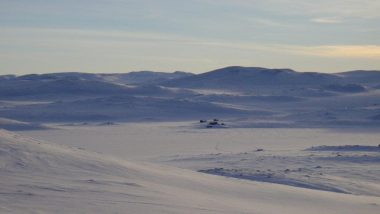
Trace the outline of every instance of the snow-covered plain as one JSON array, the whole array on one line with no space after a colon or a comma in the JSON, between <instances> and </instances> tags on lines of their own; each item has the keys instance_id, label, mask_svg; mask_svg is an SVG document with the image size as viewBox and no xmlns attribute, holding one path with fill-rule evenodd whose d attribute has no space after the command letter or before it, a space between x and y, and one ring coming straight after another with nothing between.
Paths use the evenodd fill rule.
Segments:
<instances>
[{"instance_id":1,"label":"snow-covered plain","mask_svg":"<svg viewBox=\"0 0 380 214\"><path fill-rule=\"evenodd\" d=\"M293 213L376 213L380 208L380 134L380 71L356 71L332 74L312 73L302 73L287 69L246 68L234 66L196 75L180 72L171 73L137 72L129 74L107 74L61 73L41 75L0 76L0 213ZM210 125L209 121L219 117L219 125ZM1 128L17 132L6 131Z\"/></svg>"},{"instance_id":2,"label":"snow-covered plain","mask_svg":"<svg viewBox=\"0 0 380 214\"><path fill-rule=\"evenodd\" d=\"M380 146L339 146L340 150L318 150L313 148L313 150L287 152L270 150L268 151L260 149L248 152L224 154L218 153L203 155L168 158L166 163L176 166L211 174L250 180L282 184L312 189L316 189L349 194L380 196L380 185L379 181L380 173ZM351 150L355 148L359 150ZM365 149L363 152L361 148Z\"/></svg>"},{"instance_id":3,"label":"snow-covered plain","mask_svg":"<svg viewBox=\"0 0 380 214\"><path fill-rule=\"evenodd\" d=\"M148 163L133 163L120 159L78 149L46 143L6 131L0 130L1 155L0 192L0 213L287 213L291 214L308 212L309 213L376 213L380 205L380 197L360 196L350 195L296 188L282 185L263 183L221 177L160 165Z\"/></svg>"},{"instance_id":4,"label":"snow-covered plain","mask_svg":"<svg viewBox=\"0 0 380 214\"><path fill-rule=\"evenodd\" d=\"M124 159L154 162L214 174L245 179L290 185L300 187L353 194L380 195L379 177L380 173L379 163L380 159L380 150L378 146L380 137L378 128L355 129L349 128L342 129L248 128L206 129L197 123L181 122L161 122L159 123L143 123L121 124L106 126L91 125L81 126L63 126L59 129L47 131L40 130L22 132L26 135L60 144L73 146L88 150L119 157ZM341 150L331 150L347 144L356 146L343 146ZM330 145L327 147L314 147L319 145Z\"/></svg>"},{"instance_id":5,"label":"snow-covered plain","mask_svg":"<svg viewBox=\"0 0 380 214\"><path fill-rule=\"evenodd\" d=\"M79 124L49 125L51 129L47 130L20 131L20 133L39 139L63 145L83 148L87 150L93 151L110 155L115 155L125 159L134 160L150 160L158 157L162 157L174 155L192 155L216 153L237 153L253 151L261 148L266 150L283 151L300 151L313 146L326 145L362 145L377 146L380 141L380 128L369 128L367 127L359 128L322 129L318 128L236 128L208 129L201 125L196 121L186 121L182 122L161 122L125 123L110 125L102 125L98 123Z\"/></svg>"}]
</instances>

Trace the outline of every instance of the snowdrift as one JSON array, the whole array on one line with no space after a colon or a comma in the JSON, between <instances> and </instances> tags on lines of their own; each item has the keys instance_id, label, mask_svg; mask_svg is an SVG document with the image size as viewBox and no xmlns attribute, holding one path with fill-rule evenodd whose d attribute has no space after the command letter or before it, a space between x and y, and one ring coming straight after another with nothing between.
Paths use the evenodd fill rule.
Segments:
<instances>
[{"instance_id":1,"label":"snowdrift","mask_svg":"<svg viewBox=\"0 0 380 214\"><path fill-rule=\"evenodd\" d=\"M376 197L356 196L302 189L273 184L264 184L220 177L164 166L129 162L78 149L56 145L21 136L11 132L0 130L0 213L7 213L287 213L291 214L308 212L309 213L377 213L380 203L380 198Z\"/></svg>"}]
</instances>

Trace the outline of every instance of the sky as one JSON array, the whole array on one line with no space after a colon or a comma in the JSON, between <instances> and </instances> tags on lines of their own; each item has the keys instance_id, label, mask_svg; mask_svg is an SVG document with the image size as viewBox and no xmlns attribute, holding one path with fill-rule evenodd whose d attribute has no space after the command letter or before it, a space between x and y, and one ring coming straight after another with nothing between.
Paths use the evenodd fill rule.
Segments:
<instances>
[{"instance_id":1,"label":"sky","mask_svg":"<svg viewBox=\"0 0 380 214\"><path fill-rule=\"evenodd\" d=\"M15 74L65 72L69 71L107 73L146 70L170 72L178 70L199 73L231 65L277 68L291 68L299 71L336 72L352 70L380 70L380 0L214 0L24 0L0 0L0 74Z\"/></svg>"}]
</instances>

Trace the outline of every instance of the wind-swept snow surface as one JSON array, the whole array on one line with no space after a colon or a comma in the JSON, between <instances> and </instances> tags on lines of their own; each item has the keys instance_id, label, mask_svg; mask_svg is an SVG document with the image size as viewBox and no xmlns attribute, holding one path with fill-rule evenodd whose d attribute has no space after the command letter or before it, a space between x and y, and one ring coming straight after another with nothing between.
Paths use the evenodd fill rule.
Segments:
<instances>
[{"instance_id":1,"label":"wind-swept snow surface","mask_svg":"<svg viewBox=\"0 0 380 214\"><path fill-rule=\"evenodd\" d=\"M329 146L315 147L302 151L277 151L261 149L240 153L234 153L224 154L218 153L205 155L176 157L172 158L168 163L173 165L191 169L210 174L218 175L243 179L281 184L305 188L314 189L350 194L380 196L380 186L379 182L380 172L380 147L376 146L367 146L352 145L348 146Z\"/></svg>"},{"instance_id":2,"label":"wind-swept snow surface","mask_svg":"<svg viewBox=\"0 0 380 214\"><path fill-rule=\"evenodd\" d=\"M379 210L380 198L376 197L356 196L296 188L273 184L259 183L215 176L163 166L144 163L133 163L106 157L90 152L51 144L28 138L6 131L0 130L0 213L7 213L176 213L287 213L291 214L304 213L342 213L346 214L369 213L375 213Z\"/></svg>"}]
</instances>

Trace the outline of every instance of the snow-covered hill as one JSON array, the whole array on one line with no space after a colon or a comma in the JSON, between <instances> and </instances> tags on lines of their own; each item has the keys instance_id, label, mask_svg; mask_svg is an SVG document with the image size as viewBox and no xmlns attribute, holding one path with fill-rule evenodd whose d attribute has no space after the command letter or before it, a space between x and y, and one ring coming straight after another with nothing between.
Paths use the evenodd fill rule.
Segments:
<instances>
[{"instance_id":1,"label":"snow-covered hill","mask_svg":"<svg viewBox=\"0 0 380 214\"><path fill-rule=\"evenodd\" d=\"M195 74L185 72L177 71L172 73L162 72L144 71L140 71L138 72L132 72L124 74L109 74L111 75L103 74L101 75L104 80L119 83L137 85L158 84L162 82L173 80L190 76L192 76Z\"/></svg>"},{"instance_id":2,"label":"snow-covered hill","mask_svg":"<svg viewBox=\"0 0 380 214\"><path fill-rule=\"evenodd\" d=\"M193 101L184 99L172 98L163 98L139 96L108 96L104 97L83 99L72 101L61 101L50 103L22 105L7 109L0 109L0 115L9 118L33 122L70 122L93 121L138 121L145 120L149 121L182 120L188 120L206 117L225 117L242 116L252 114L262 114L267 115L271 113L264 111L245 110L201 101Z\"/></svg>"},{"instance_id":3,"label":"snow-covered hill","mask_svg":"<svg viewBox=\"0 0 380 214\"><path fill-rule=\"evenodd\" d=\"M50 128L46 126L38 123L25 122L14 120L3 118L0 117L0 129L12 130L16 131L27 130L38 130L47 129Z\"/></svg>"},{"instance_id":4,"label":"snow-covered hill","mask_svg":"<svg viewBox=\"0 0 380 214\"><path fill-rule=\"evenodd\" d=\"M319 73L302 73L294 71L290 69L271 69L255 67L244 67L235 66L224 68L193 76L183 78L163 84L167 86L177 87L198 88L223 89L231 89L236 90L249 89L257 87L272 86L270 87L288 86L292 86L296 85L301 86L305 86L323 85L337 83L342 81L342 78L336 75Z\"/></svg>"},{"instance_id":5,"label":"snow-covered hill","mask_svg":"<svg viewBox=\"0 0 380 214\"><path fill-rule=\"evenodd\" d=\"M184 72L178 71L170 73L168 72L139 71L138 71L133 72L125 73L97 73L99 74L92 73L70 72L53 73L41 74L29 74L20 76L12 75L4 75L0 76L0 80L14 80L12 81L21 80L36 80L40 81L69 79L70 80L86 80L107 82L111 83L124 84L137 85L156 84L162 82L190 76L195 74Z\"/></svg>"},{"instance_id":6,"label":"snow-covered hill","mask_svg":"<svg viewBox=\"0 0 380 214\"><path fill-rule=\"evenodd\" d=\"M343 77L344 77L347 82L354 83L370 85L375 85L380 83L380 71L376 71L374 70L370 71L366 70L359 70L355 71L351 71L339 73L336 74Z\"/></svg>"},{"instance_id":7,"label":"snow-covered hill","mask_svg":"<svg viewBox=\"0 0 380 214\"><path fill-rule=\"evenodd\" d=\"M354 214L359 213L377 213L380 202L379 197L358 196L303 189L273 184L259 183L215 176L154 164L129 162L78 149L55 145L22 136L11 132L0 130L0 213L7 213L264 213L275 213L294 214L307 212L311 214L330 213Z\"/></svg>"},{"instance_id":8,"label":"snow-covered hill","mask_svg":"<svg viewBox=\"0 0 380 214\"><path fill-rule=\"evenodd\" d=\"M127 88L124 86L114 84L95 80L79 79L64 78L52 79L39 78L35 79L31 78L16 78L18 79L2 80L0 82L0 97L3 99L13 99L19 97L44 97L49 96L55 98L61 96L70 95L74 96L85 95L103 95L112 94L123 93L127 92Z\"/></svg>"},{"instance_id":9,"label":"snow-covered hill","mask_svg":"<svg viewBox=\"0 0 380 214\"><path fill-rule=\"evenodd\" d=\"M134 72L123 74L58 73L37 75L35 74L20 76L9 75L0 77L0 117L29 122L49 122L128 121L157 120L161 121L186 120L197 120L204 118L221 117L225 119L238 117L248 120L256 119L273 121L280 126L310 127L339 126L379 126L380 92L377 88L379 84L379 71L357 71L333 74L298 72L288 69L270 69L254 67L241 67L235 66L220 69L197 75L181 72L168 73L144 72ZM255 127L264 124L255 122Z\"/></svg>"}]
</instances>

